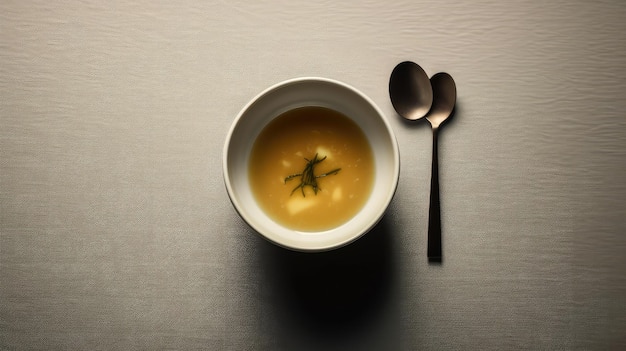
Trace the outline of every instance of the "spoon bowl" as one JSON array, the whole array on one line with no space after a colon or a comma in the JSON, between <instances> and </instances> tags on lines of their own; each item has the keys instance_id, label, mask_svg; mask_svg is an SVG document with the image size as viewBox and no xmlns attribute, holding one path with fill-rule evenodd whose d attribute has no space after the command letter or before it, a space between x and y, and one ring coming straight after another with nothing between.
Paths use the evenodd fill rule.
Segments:
<instances>
[{"instance_id":1,"label":"spoon bowl","mask_svg":"<svg viewBox=\"0 0 626 351\"><path fill-rule=\"evenodd\" d=\"M389 85L389 92L392 104L397 113L401 116L409 120L417 120L426 116L431 108L433 101L433 90L427 74L417 63L406 61L397 65L394 69L391 74Z\"/></svg>"},{"instance_id":2,"label":"spoon bowl","mask_svg":"<svg viewBox=\"0 0 626 351\"><path fill-rule=\"evenodd\" d=\"M453 78L448 74L444 72L441 72L434 75L430 80L433 93L433 102L430 110L426 118L433 128L437 128L445 122L451 116L455 106L456 100L456 87Z\"/></svg>"}]
</instances>

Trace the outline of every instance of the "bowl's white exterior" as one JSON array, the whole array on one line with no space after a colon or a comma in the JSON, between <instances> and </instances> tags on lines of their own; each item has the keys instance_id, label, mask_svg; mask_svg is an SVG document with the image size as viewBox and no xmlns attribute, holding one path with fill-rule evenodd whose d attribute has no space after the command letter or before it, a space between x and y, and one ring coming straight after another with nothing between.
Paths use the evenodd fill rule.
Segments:
<instances>
[{"instance_id":1,"label":"bowl's white exterior","mask_svg":"<svg viewBox=\"0 0 626 351\"><path fill-rule=\"evenodd\" d=\"M398 183L400 162L397 142L391 127L378 107L365 95L347 84L332 79L306 77L293 79L279 83L265 90L249 102L236 117L226 138L223 157L223 173L227 192L235 208L240 215L251 227L270 241L287 248L304 251L319 251L333 249L350 243L369 231L382 217L394 195ZM321 232L302 232L287 228L275 222L264 213L255 201L248 182L248 161L252 146L258 135L265 125L285 111L302 106L323 106L339 111L352 119L360 126L370 143L374 155L376 175L371 195L361 211L349 221L333 229Z\"/></svg>"}]
</instances>

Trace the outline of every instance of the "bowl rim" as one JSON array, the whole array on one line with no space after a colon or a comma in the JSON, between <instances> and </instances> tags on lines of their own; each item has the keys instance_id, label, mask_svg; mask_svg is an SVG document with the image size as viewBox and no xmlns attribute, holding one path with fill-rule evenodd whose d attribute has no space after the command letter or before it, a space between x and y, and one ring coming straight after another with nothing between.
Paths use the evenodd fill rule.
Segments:
<instances>
[{"instance_id":1,"label":"bowl rim","mask_svg":"<svg viewBox=\"0 0 626 351\"><path fill-rule=\"evenodd\" d=\"M372 99L356 88L348 84L335 79L313 76L305 76L289 79L276 83L266 88L249 100L238 113L232 123L227 133L223 148L222 161L223 178L229 199L238 214L248 226L265 239L277 245L291 250L309 252L327 251L339 248L354 242L375 227L384 216L396 192L399 183L400 165L400 159L398 141L390 124L385 115ZM268 234L263 232L255 222L242 213L240 206L243 206L236 197L229 171L229 153L235 131L250 108L265 96L279 89L293 84L304 83L317 83L315 82L331 84L347 90L356 95L372 108L385 128L384 132L391 141L390 145L392 152L393 160L392 183L383 200L384 204L372 219L363 224L355 234L344 240L339 240L331 244L323 245L310 245L304 244L300 245L288 244L274 239Z\"/></svg>"}]
</instances>

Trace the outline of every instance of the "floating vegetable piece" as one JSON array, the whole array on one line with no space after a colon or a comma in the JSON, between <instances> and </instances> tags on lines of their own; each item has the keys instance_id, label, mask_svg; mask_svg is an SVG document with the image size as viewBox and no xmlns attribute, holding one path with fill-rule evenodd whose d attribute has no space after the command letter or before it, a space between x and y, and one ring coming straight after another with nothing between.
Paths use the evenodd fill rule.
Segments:
<instances>
[{"instance_id":1,"label":"floating vegetable piece","mask_svg":"<svg viewBox=\"0 0 626 351\"><path fill-rule=\"evenodd\" d=\"M295 178L300 177L300 184L293 189L291 193L292 195L296 190L300 189L304 198L306 196L304 190L305 186L311 186L315 194L317 195L317 193L320 189L317 183L317 179L331 175L337 174L342 168L338 168L322 174L316 176L314 170L316 165L320 163L326 159L326 156L320 159L316 153L313 159L310 160L306 158L304 158L307 163L302 173L295 174L287 176L284 180L285 184L289 181Z\"/></svg>"}]
</instances>

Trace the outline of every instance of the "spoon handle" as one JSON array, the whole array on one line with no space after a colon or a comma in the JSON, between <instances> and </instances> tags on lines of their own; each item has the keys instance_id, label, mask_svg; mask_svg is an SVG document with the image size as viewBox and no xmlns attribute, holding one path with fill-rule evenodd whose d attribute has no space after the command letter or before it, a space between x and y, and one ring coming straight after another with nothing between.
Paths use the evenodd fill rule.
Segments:
<instances>
[{"instance_id":1,"label":"spoon handle","mask_svg":"<svg viewBox=\"0 0 626 351\"><path fill-rule=\"evenodd\" d=\"M434 126L433 131L432 164L431 179L430 200L429 215L428 238L427 255L430 260L440 260L442 256L441 231L440 205L439 184L438 159L438 128Z\"/></svg>"}]
</instances>

